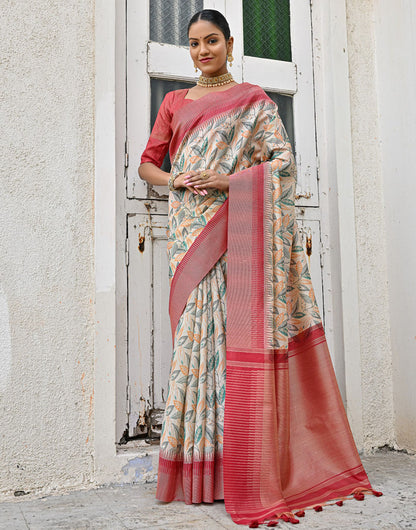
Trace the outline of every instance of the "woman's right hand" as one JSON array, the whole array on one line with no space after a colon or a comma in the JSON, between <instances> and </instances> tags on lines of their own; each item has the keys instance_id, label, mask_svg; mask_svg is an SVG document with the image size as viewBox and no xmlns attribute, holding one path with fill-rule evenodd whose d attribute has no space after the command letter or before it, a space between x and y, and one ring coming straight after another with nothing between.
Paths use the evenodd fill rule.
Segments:
<instances>
[{"instance_id":1,"label":"woman's right hand","mask_svg":"<svg viewBox=\"0 0 416 530\"><path fill-rule=\"evenodd\" d=\"M176 177L172 186L176 189L183 187L187 189L194 194L205 195L208 193L205 189L201 189L199 190L194 188L193 186L185 185L185 182L186 178L192 177L200 173L197 171L188 171L183 173Z\"/></svg>"}]
</instances>

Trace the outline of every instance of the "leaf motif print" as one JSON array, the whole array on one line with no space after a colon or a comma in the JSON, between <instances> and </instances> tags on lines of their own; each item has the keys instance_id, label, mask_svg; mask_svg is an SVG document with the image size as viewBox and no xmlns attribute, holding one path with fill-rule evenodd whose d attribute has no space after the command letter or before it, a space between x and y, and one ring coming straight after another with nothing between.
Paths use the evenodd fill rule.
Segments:
<instances>
[{"instance_id":1,"label":"leaf motif print","mask_svg":"<svg viewBox=\"0 0 416 530\"><path fill-rule=\"evenodd\" d=\"M191 409L187 411L185 415L185 422L189 423L192 420L195 413L193 409Z\"/></svg>"},{"instance_id":2,"label":"leaf motif print","mask_svg":"<svg viewBox=\"0 0 416 530\"><path fill-rule=\"evenodd\" d=\"M219 141L218 143L217 141L217 145L216 143L218 149L223 150L227 148L228 148L228 144L227 143L223 141Z\"/></svg>"},{"instance_id":3,"label":"leaf motif print","mask_svg":"<svg viewBox=\"0 0 416 530\"><path fill-rule=\"evenodd\" d=\"M176 438L171 436L168 436L168 440L169 442L172 446L172 447L176 448L178 444L178 442Z\"/></svg>"},{"instance_id":4,"label":"leaf motif print","mask_svg":"<svg viewBox=\"0 0 416 530\"><path fill-rule=\"evenodd\" d=\"M292 313L292 317L296 319L303 318L305 315L305 313L301 312L297 312L293 314Z\"/></svg>"},{"instance_id":5,"label":"leaf motif print","mask_svg":"<svg viewBox=\"0 0 416 530\"><path fill-rule=\"evenodd\" d=\"M214 440L213 433L211 429L207 427L205 429L205 444L213 444Z\"/></svg>"},{"instance_id":6,"label":"leaf motif print","mask_svg":"<svg viewBox=\"0 0 416 530\"><path fill-rule=\"evenodd\" d=\"M202 427L203 426L199 425L195 433L195 442L197 445L200 441L202 437Z\"/></svg>"},{"instance_id":7,"label":"leaf motif print","mask_svg":"<svg viewBox=\"0 0 416 530\"><path fill-rule=\"evenodd\" d=\"M225 385L222 385L220 390L219 397L219 401L222 405L224 403L225 399Z\"/></svg>"},{"instance_id":8,"label":"leaf motif print","mask_svg":"<svg viewBox=\"0 0 416 530\"><path fill-rule=\"evenodd\" d=\"M231 172L231 166L230 164L225 162L221 162L220 165L221 169L227 174L230 174Z\"/></svg>"},{"instance_id":9,"label":"leaf motif print","mask_svg":"<svg viewBox=\"0 0 416 530\"><path fill-rule=\"evenodd\" d=\"M187 342L189 342L188 337L184 336L180 338L178 342L178 346L182 346Z\"/></svg>"},{"instance_id":10,"label":"leaf motif print","mask_svg":"<svg viewBox=\"0 0 416 530\"><path fill-rule=\"evenodd\" d=\"M215 356L211 356L211 359L210 357L208 365L207 367L208 371L213 371L215 367Z\"/></svg>"},{"instance_id":11,"label":"leaf motif print","mask_svg":"<svg viewBox=\"0 0 416 530\"><path fill-rule=\"evenodd\" d=\"M219 173L232 174L270 159L272 171L272 188L270 192L274 207L272 223L273 281L273 348L283 348L288 344L288 340L320 318L310 280L310 274L296 223L293 197L296 180L296 171L293 154L275 104L266 98L255 105L244 106L204 121L202 125L186 133L172 163L172 171L181 172L207 167ZM226 254L193 290L176 329L167 403L161 437L161 449L172 461L176 458L189 462L222 452L223 419L226 390ZM212 189L207 196L194 195L183 188L169 194L168 254L170 279L174 276L177 267L199 235L227 198L227 193ZM293 282L291 286L286 283L288 278Z\"/></svg>"},{"instance_id":12,"label":"leaf motif print","mask_svg":"<svg viewBox=\"0 0 416 530\"><path fill-rule=\"evenodd\" d=\"M232 126L227 135L227 144L231 144L233 140L235 133L235 126Z\"/></svg>"},{"instance_id":13,"label":"leaf motif print","mask_svg":"<svg viewBox=\"0 0 416 530\"><path fill-rule=\"evenodd\" d=\"M207 425L211 433L221 431L223 422L224 400L220 403L218 399L221 387L225 389L225 330L224 326L225 318L219 287L225 285L226 259L222 258L213 269L195 290L180 320L175 338L174 359L175 371L180 374L175 380L176 386L172 386L168 397L176 406L166 409L165 416L169 411L169 420L162 426L161 445L166 453L184 452L184 458L193 458L200 453L222 451L222 446L206 438L204 434ZM175 431L182 424L184 428L184 442L176 447L169 443L168 436L176 436ZM183 411L178 410L180 405L174 400L183 402ZM199 345L194 339L198 333L201 338ZM215 415L208 414L208 410L215 410ZM215 324L208 325L211 318ZM222 344L216 343L219 336ZM189 375L185 376L186 367ZM188 343L192 345L188 350Z\"/></svg>"}]
</instances>

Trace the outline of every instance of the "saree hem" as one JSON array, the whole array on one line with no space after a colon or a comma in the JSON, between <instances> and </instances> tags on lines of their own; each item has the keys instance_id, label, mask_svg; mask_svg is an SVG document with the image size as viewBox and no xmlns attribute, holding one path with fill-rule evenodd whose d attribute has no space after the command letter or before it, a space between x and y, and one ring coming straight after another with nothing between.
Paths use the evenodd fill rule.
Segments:
<instances>
[{"instance_id":1,"label":"saree hem","mask_svg":"<svg viewBox=\"0 0 416 530\"><path fill-rule=\"evenodd\" d=\"M292 508L288 507L284 510L269 509L262 515L257 514L256 517L249 517L239 518L233 514L230 514L234 522L238 524L247 524L251 528L255 528L262 524L275 521L276 523L280 519L285 522L296 524L300 522L298 518L302 518L306 516L306 511L313 510L316 512L322 512L324 507L333 506L337 506L341 507L345 501L350 501L354 500L363 501L366 495L373 495L378 497L384 494L371 488L367 489L361 488L356 488L346 495L333 496L329 499L316 504L306 506L298 505Z\"/></svg>"},{"instance_id":2,"label":"saree hem","mask_svg":"<svg viewBox=\"0 0 416 530\"><path fill-rule=\"evenodd\" d=\"M164 458L160 453L156 498L162 502L182 501L188 504L212 503L216 500L224 500L223 483L223 463L221 455L215 455L213 459L188 462L183 462L183 458L171 459Z\"/></svg>"}]
</instances>

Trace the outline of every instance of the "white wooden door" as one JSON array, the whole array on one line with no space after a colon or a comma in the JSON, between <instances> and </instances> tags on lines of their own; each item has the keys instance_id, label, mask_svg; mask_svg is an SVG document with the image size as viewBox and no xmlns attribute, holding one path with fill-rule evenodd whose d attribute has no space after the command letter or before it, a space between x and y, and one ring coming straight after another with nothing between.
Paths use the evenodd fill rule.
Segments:
<instances>
[{"instance_id":1,"label":"white wooden door","mask_svg":"<svg viewBox=\"0 0 416 530\"><path fill-rule=\"evenodd\" d=\"M311 274L319 306L323 315L320 221L317 166L315 144L310 5L309 0L170 0L127 0L127 118L126 159L126 194L123 207L126 229L126 270L128 286L127 308L128 318L128 389L127 393L128 431L130 437L158 438L160 431L164 407L168 389L168 378L172 353L168 307L169 294L166 245L167 205L168 189L160 187L155 188L140 180L137 171L141 154L145 147L158 108L166 91L193 85L196 79L192 61L189 56L186 31L188 19L201 8L214 8L224 13L229 22L232 34L235 38L234 61L231 71L238 82L245 81L262 86L278 105L280 113L294 147L298 167L297 216L304 238L312 240L312 253L310 257ZM254 17L259 24L274 23L267 8L271 6L279 11L279 23L291 31L286 36L286 58L275 57L257 42L253 47L249 41ZM264 27L263 31L269 36L273 34Z\"/></svg>"}]
</instances>

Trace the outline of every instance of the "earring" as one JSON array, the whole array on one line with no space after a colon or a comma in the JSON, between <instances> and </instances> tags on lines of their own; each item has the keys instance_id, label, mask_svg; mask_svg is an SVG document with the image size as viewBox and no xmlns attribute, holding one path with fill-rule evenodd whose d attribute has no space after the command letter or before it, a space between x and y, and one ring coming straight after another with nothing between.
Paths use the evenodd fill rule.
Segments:
<instances>
[{"instance_id":1,"label":"earring","mask_svg":"<svg viewBox=\"0 0 416 530\"><path fill-rule=\"evenodd\" d=\"M198 69L195 63L194 64L195 71L197 74L198 70Z\"/></svg>"},{"instance_id":2,"label":"earring","mask_svg":"<svg viewBox=\"0 0 416 530\"><path fill-rule=\"evenodd\" d=\"M229 65L231 68L234 60L234 59L231 53L229 53L227 59L228 57Z\"/></svg>"}]
</instances>

